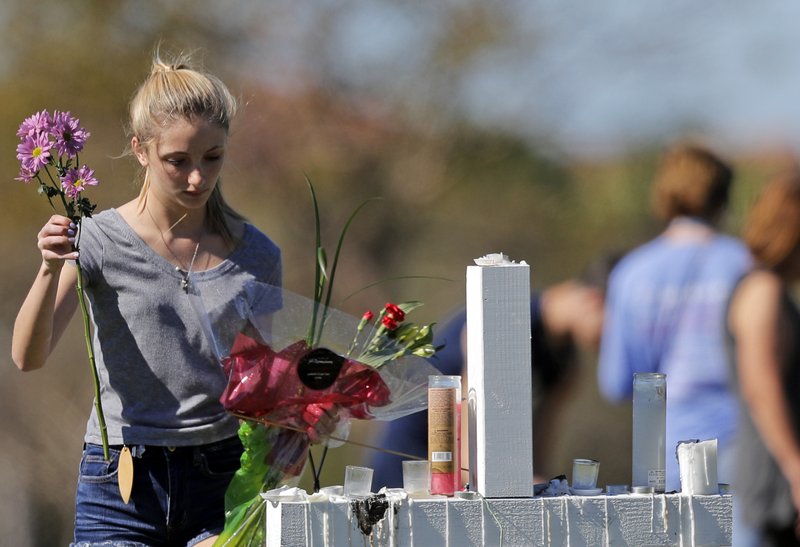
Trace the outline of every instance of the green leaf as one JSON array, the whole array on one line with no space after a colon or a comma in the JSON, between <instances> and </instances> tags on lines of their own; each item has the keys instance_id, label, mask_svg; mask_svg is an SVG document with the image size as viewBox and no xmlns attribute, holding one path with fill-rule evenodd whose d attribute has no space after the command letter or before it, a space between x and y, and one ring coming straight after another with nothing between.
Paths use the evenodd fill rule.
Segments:
<instances>
[{"instance_id":1,"label":"green leaf","mask_svg":"<svg viewBox=\"0 0 800 547\"><path fill-rule=\"evenodd\" d=\"M327 255L324 247L319 247L317 250L317 262L321 275L321 280L328 280L327 271Z\"/></svg>"},{"instance_id":2,"label":"green leaf","mask_svg":"<svg viewBox=\"0 0 800 547\"><path fill-rule=\"evenodd\" d=\"M91 217L97 205L91 203L88 198L82 197L77 200L77 209L81 216L87 217Z\"/></svg>"},{"instance_id":3,"label":"green leaf","mask_svg":"<svg viewBox=\"0 0 800 547\"><path fill-rule=\"evenodd\" d=\"M417 340L420 343L431 344L433 340L433 327L436 323L432 323L425 326L420 329Z\"/></svg>"},{"instance_id":4,"label":"green leaf","mask_svg":"<svg viewBox=\"0 0 800 547\"><path fill-rule=\"evenodd\" d=\"M424 358L428 358L433 356L436 353L437 349L431 345L427 345L414 349L412 352L413 355Z\"/></svg>"},{"instance_id":5,"label":"green leaf","mask_svg":"<svg viewBox=\"0 0 800 547\"><path fill-rule=\"evenodd\" d=\"M305 178L311 195L313 207L315 215L315 259L314 300L314 304L308 332L306 337L306 341L309 346L312 346L316 335L316 329L317 317L321 300L324 290L325 277L323 275L319 260L320 249L322 248L321 239L321 229L318 203L313 185L307 175Z\"/></svg>"},{"instance_id":6,"label":"green leaf","mask_svg":"<svg viewBox=\"0 0 800 547\"><path fill-rule=\"evenodd\" d=\"M404 302L396 305L407 315L412 311L424 305L424 303L420 301L407 301L409 302Z\"/></svg>"},{"instance_id":7,"label":"green leaf","mask_svg":"<svg viewBox=\"0 0 800 547\"><path fill-rule=\"evenodd\" d=\"M363 207L365 207L368 203L380 198L371 198L361 203L351 214L345 224L340 234L335 253L333 263L328 281L328 290L325 302L325 307L323 311L323 318L320 324L324 325L325 321L325 315L330 306L333 284L338 264L339 259L345 236L352 222ZM321 327L319 332L317 334L317 339L321 338Z\"/></svg>"}]
</instances>

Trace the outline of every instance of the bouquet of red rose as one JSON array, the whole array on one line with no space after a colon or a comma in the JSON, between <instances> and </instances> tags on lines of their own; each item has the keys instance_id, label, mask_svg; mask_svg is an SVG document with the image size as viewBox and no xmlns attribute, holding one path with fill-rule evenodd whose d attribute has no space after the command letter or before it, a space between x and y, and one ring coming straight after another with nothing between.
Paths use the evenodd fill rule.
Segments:
<instances>
[{"instance_id":1,"label":"bouquet of red rose","mask_svg":"<svg viewBox=\"0 0 800 547\"><path fill-rule=\"evenodd\" d=\"M314 406L330 409L336 405L340 418L369 419L392 419L423 409L426 401L428 374L436 374L435 368L421 358L434 354L431 325L420 327L405 320L406 313L417 307L419 303L386 304L376 319L371 312L366 312L360 320L334 309L323 309L324 326L314 339L299 336L302 318L313 314L314 302L271 285L254 284L245 291L259 302L277 302L264 294L279 295L280 308L261 316L251 315L245 318L245 332L237 333L230 350L219 357L229 381L221 400L225 408L238 416L277 424L312 434L319 412ZM252 311L252 306L241 305L236 308ZM384 367L391 360L392 366Z\"/></svg>"},{"instance_id":2,"label":"bouquet of red rose","mask_svg":"<svg viewBox=\"0 0 800 547\"><path fill-rule=\"evenodd\" d=\"M434 354L432 325L419 326L406 320L406 315L422 303L386 304L377 316L370 311L357 318L330 307L330 294L342 241L352 216L342 232L332 268L328 270L317 227L317 281L313 300L272 285L253 281L235 291L236 296L218 301L214 295L203 295L194 283L191 297L229 381L220 399L226 410L242 419L239 434L245 448L242 463L226 493L226 527L216 545L261 545L264 529L263 492L298 481L307 461L311 461L317 490L320 476L309 450L312 440L317 440L316 424L326 412L337 416L338 426L332 437L342 441L353 419L392 420L426 408L428 377L440 373L424 359ZM316 199L310 186L317 216Z\"/></svg>"}]
</instances>

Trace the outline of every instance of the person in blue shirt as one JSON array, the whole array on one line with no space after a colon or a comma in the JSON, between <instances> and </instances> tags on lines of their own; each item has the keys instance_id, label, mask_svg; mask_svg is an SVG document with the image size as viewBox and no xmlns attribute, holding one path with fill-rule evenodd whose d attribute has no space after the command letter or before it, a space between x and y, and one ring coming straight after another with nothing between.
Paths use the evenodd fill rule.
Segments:
<instances>
[{"instance_id":1,"label":"person in blue shirt","mask_svg":"<svg viewBox=\"0 0 800 547\"><path fill-rule=\"evenodd\" d=\"M727 207L733 172L731 167L707 148L691 143L679 143L664 154L653 181L652 198L655 211L667 226L656 238L633 250L620 261L610 275L598 369L599 390L609 401L618 402L631 398L634 372L665 372L667 381L666 468L665 486L667 492L680 489L679 470L675 452L678 441L692 439L718 439L718 481L725 483L732 480L733 440L737 419L737 400L729 385L730 370L725 347L724 321L726 302L738 279L749 269L751 260L746 247L737 239L720 233L719 226Z\"/></svg>"}]
</instances>

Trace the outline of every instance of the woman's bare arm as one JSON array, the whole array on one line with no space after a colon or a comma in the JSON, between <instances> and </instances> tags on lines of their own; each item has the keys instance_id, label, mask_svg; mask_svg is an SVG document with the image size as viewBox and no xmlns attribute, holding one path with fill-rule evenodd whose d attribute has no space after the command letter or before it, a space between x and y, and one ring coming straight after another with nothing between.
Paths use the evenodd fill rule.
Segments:
<instances>
[{"instance_id":1,"label":"woman's bare arm","mask_svg":"<svg viewBox=\"0 0 800 547\"><path fill-rule=\"evenodd\" d=\"M800 442L795 435L789 409L782 383L782 353L787 347L781 343L783 285L779 277L772 273L759 271L752 274L743 281L732 303L729 318L731 328L736 338L737 352L737 371L744 401L767 448L774 458L790 485L795 506L800 513Z\"/></svg>"},{"instance_id":2,"label":"woman's bare arm","mask_svg":"<svg viewBox=\"0 0 800 547\"><path fill-rule=\"evenodd\" d=\"M72 246L75 229L66 216L54 215L38 234L38 244L43 259L34 281L19 311L15 322L12 340L12 359L19 369L25 371L41 368L44 364L67 326L77 307L78 300L75 288L77 276L75 269L71 267L64 268L65 260L78 258Z\"/></svg>"}]
</instances>

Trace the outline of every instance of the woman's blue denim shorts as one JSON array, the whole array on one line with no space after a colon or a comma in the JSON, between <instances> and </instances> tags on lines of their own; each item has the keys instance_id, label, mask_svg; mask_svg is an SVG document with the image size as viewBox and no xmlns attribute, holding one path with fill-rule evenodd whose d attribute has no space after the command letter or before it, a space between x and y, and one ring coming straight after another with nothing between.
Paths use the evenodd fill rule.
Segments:
<instances>
[{"instance_id":1,"label":"woman's blue denim shorts","mask_svg":"<svg viewBox=\"0 0 800 547\"><path fill-rule=\"evenodd\" d=\"M224 495L228 485L239 465L243 448L237 436L225 440L205 445L184 447L130 446L134 461L133 485L129 504L124 503L118 490L117 471L121 446L110 446L110 461L104 461L102 446L86 444L81 462L77 491L74 546L106 545L121 546L189 546L221 532L224 524Z\"/></svg>"}]
</instances>

